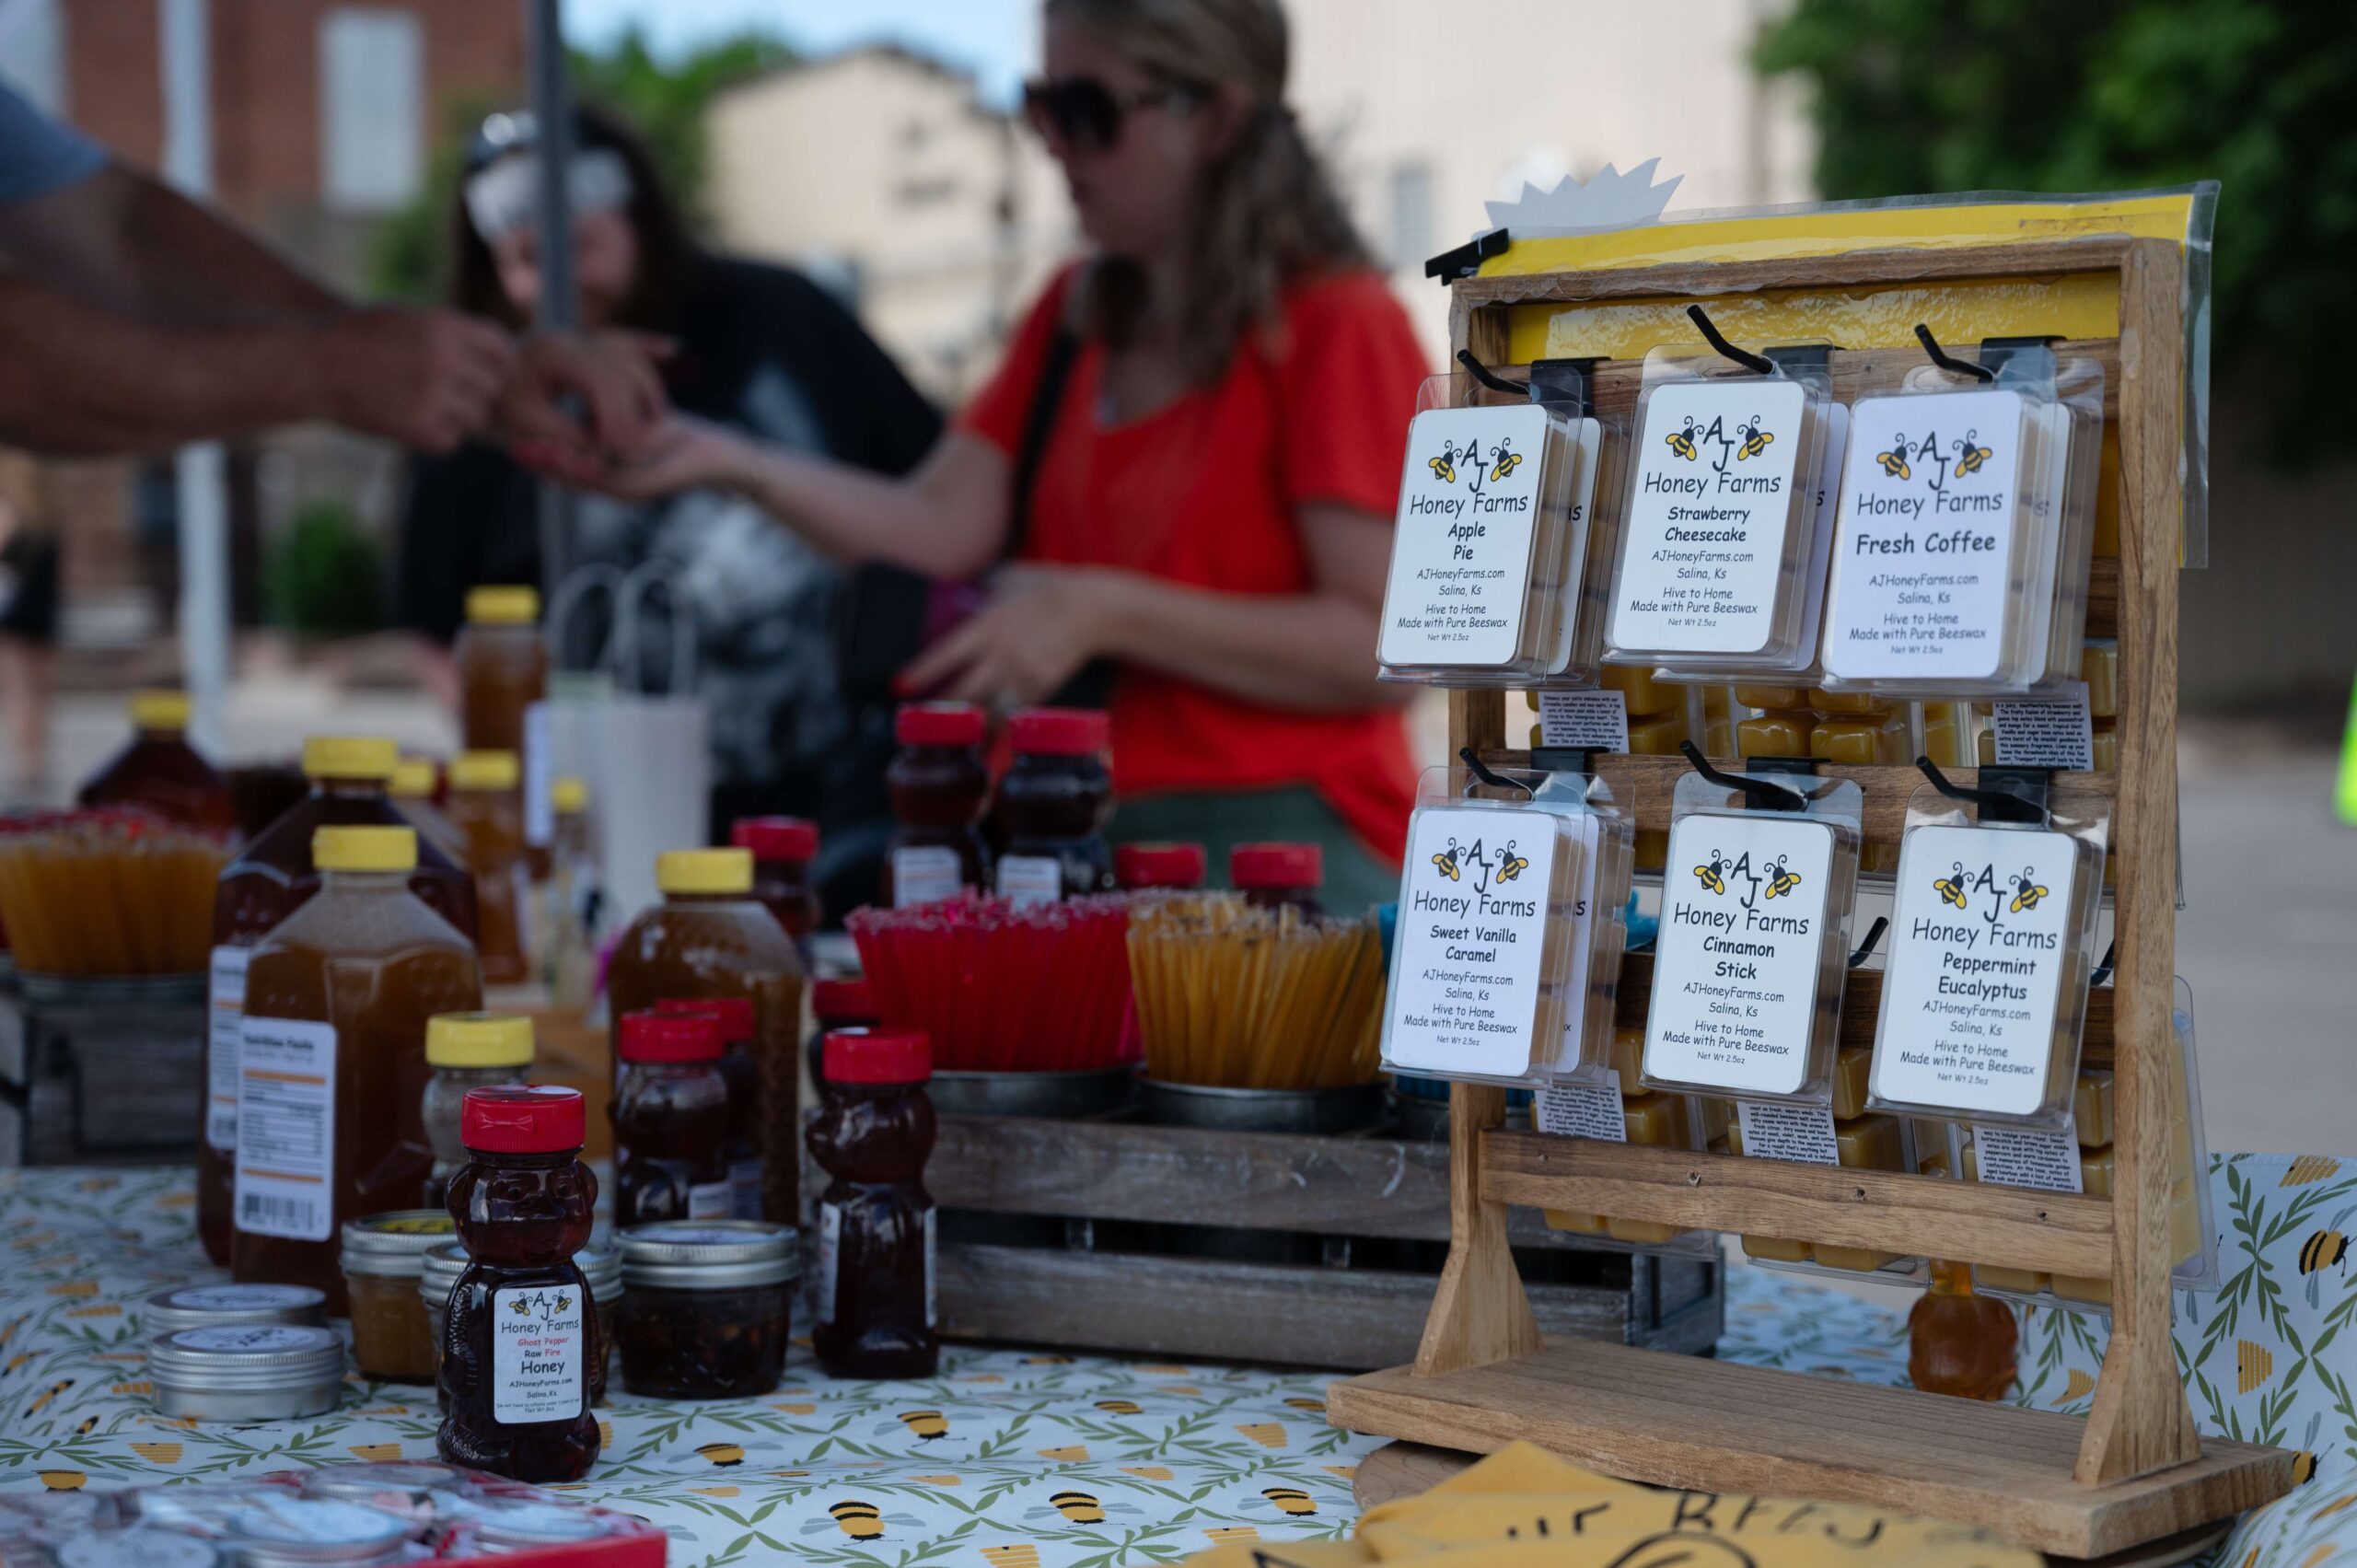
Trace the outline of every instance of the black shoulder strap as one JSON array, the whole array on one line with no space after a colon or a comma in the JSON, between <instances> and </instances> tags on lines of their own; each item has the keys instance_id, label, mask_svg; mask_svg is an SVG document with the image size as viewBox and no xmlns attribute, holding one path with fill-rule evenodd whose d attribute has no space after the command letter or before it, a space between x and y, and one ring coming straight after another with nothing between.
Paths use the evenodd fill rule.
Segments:
<instances>
[{"instance_id":1,"label":"black shoulder strap","mask_svg":"<svg viewBox=\"0 0 2357 1568\"><path fill-rule=\"evenodd\" d=\"M1020 553L1030 529L1032 499L1039 470L1080 343L1079 336L1068 327L1059 327L1049 343L1016 457L1010 492L1010 515L1001 559L1011 560Z\"/></svg>"}]
</instances>

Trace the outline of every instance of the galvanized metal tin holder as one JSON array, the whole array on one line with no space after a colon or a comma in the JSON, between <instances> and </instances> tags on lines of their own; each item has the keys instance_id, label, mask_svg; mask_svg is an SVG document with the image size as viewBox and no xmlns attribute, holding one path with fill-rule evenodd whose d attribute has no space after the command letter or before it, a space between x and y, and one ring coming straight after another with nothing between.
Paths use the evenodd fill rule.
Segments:
<instances>
[{"instance_id":1,"label":"galvanized metal tin holder","mask_svg":"<svg viewBox=\"0 0 2357 1568\"><path fill-rule=\"evenodd\" d=\"M145 1164L192 1159L204 1086L205 977L202 975L126 979L74 979L20 973L0 990L0 1167L74 1164Z\"/></svg>"}]
</instances>

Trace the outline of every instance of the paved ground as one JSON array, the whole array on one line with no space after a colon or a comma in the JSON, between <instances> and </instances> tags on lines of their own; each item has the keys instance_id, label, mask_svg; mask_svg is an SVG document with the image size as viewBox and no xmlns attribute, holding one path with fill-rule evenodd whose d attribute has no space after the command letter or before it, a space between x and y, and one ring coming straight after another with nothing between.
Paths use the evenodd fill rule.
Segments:
<instances>
[{"instance_id":1,"label":"paved ground","mask_svg":"<svg viewBox=\"0 0 2357 1568\"><path fill-rule=\"evenodd\" d=\"M2214 1149L2357 1154L2357 833L2333 825L2328 806L2334 759L2327 750L2292 744L2262 726L2210 722L2189 725L2180 753L2187 902L2178 929L2178 969L2194 992L2206 1128ZM407 747L447 751L454 737L449 718L421 695L337 689L323 679L282 674L238 686L228 717L227 754L238 758L291 754L304 733L319 727L392 733ZM77 779L95 768L122 738L124 725L114 699L75 695L59 708L55 763L59 776Z\"/></svg>"}]
</instances>

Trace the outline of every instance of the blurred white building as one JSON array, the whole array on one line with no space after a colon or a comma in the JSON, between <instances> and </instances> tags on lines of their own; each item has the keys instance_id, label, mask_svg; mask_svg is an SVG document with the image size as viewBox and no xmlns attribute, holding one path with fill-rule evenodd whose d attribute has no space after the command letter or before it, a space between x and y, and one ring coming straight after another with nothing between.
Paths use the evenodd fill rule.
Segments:
<instances>
[{"instance_id":1,"label":"blurred white building","mask_svg":"<svg viewBox=\"0 0 2357 1568\"><path fill-rule=\"evenodd\" d=\"M1615 163L1623 168L1658 155L1663 176L1684 174L1675 207L1713 207L1806 199L1813 143L1792 91L1754 78L1747 56L1761 23L1783 0L1658 0L1642 7L1588 0L1286 0L1295 32L1294 98L1305 124L1333 162L1372 249L1391 267L1436 366L1446 357L1446 294L1421 277L1423 260L1487 226L1482 202ZM981 102L968 76L902 48L877 46L785 69L727 92L710 111L710 200L726 242L749 253L795 261L846 285L874 331L932 392L955 399L985 373L1012 316L1076 240L1059 177L1035 139L1009 113Z\"/></svg>"}]
</instances>

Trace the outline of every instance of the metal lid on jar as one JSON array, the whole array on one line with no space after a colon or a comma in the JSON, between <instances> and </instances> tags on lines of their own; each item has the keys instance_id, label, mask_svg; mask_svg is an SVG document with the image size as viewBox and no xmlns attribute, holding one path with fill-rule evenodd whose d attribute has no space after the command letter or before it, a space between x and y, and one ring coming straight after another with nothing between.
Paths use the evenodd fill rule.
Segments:
<instances>
[{"instance_id":1,"label":"metal lid on jar","mask_svg":"<svg viewBox=\"0 0 2357 1568\"><path fill-rule=\"evenodd\" d=\"M149 1375L155 1384L196 1391L298 1391L343 1378L344 1343L336 1332L320 1326L272 1323L239 1327L215 1326L177 1330L150 1342L148 1355Z\"/></svg>"},{"instance_id":2,"label":"metal lid on jar","mask_svg":"<svg viewBox=\"0 0 2357 1568\"><path fill-rule=\"evenodd\" d=\"M482 1550L505 1552L585 1542L617 1533L621 1527L619 1521L578 1506L528 1503L479 1513L470 1536L471 1544Z\"/></svg>"},{"instance_id":3,"label":"metal lid on jar","mask_svg":"<svg viewBox=\"0 0 2357 1568\"><path fill-rule=\"evenodd\" d=\"M446 1210L419 1209L386 1212L346 1222L342 1228L342 1267L346 1273L414 1278L419 1273L426 1250L455 1237L455 1222Z\"/></svg>"},{"instance_id":4,"label":"metal lid on jar","mask_svg":"<svg viewBox=\"0 0 2357 1568\"><path fill-rule=\"evenodd\" d=\"M311 1564L367 1565L398 1560L411 1535L411 1527L401 1519L375 1508L348 1501L293 1497L264 1499L237 1510L227 1518L225 1542L245 1568L293 1568Z\"/></svg>"},{"instance_id":5,"label":"metal lid on jar","mask_svg":"<svg viewBox=\"0 0 2357 1568\"><path fill-rule=\"evenodd\" d=\"M464 1472L452 1466L434 1461L404 1460L326 1465L319 1468L304 1480L304 1494L310 1497L364 1500L391 1493L415 1494L435 1489L454 1487L464 1480Z\"/></svg>"},{"instance_id":6,"label":"metal lid on jar","mask_svg":"<svg viewBox=\"0 0 2357 1568\"><path fill-rule=\"evenodd\" d=\"M209 1327L239 1327L275 1323L317 1324L324 1320L325 1295L316 1288L291 1284L226 1283L173 1287L151 1295L141 1308L142 1331L152 1338L188 1329Z\"/></svg>"},{"instance_id":7,"label":"metal lid on jar","mask_svg":"<svg viewBox=\"0 0 2357 1568\"><path fill-rule=\"evenodd\" d=\"M469 1264L470 1257L461 1242L444 1239L425 1250L421 1259L420 1295L446 1299ZM574 1255L574 1261L582 1271L594 1301L611 1301L622 1289L621 1256L618 1248L610 1241L594 1241Z\"/></svg>"},{"instance_id":8,"label":"metal lid on jar","mask_svg":"<svg viewBox=\"0 0 2357 1568\"><path fill-rule=\"evenodd\" d=\"M212 1545L194 1536L151 1527L136 1527L116 1532L78 1536L52 1547L52 1554L59 1568L218 1568L223 1557Z\"/></svg>"},{"instance_id":9,"label":"metal lid on jar","mask_svg":"<svg viewBox=\"0 0 2357 1568\"><path fill-rule=\"evenodd\" d=\"M781 1283L799 1276L801 1264L798 1235L793 1226L756 1221L689 1220L659 1222L635 1226L618 1232L622 1277L626 1286L691 1290L723 1289Z\"/></svg>"}]
</instances>

